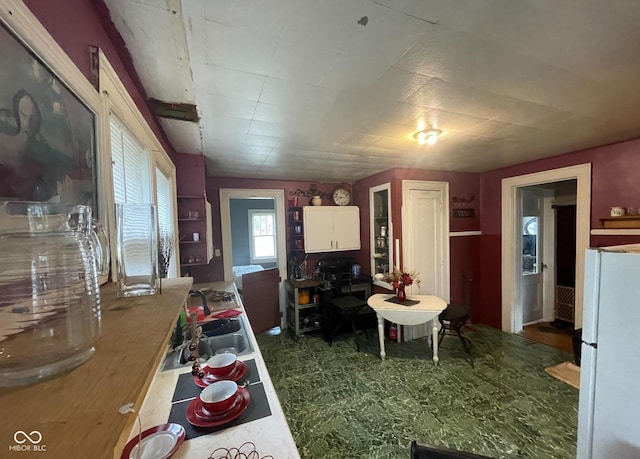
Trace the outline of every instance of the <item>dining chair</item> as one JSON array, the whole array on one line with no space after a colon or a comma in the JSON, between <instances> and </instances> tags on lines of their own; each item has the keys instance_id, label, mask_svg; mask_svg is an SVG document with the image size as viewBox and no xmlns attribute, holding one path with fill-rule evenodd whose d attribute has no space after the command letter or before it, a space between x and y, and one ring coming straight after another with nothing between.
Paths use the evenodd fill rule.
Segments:
<instances>
[{"instance_id":1,"label":"dining chair","mask_svg":"<svg viewBox=\"0 0 640 459\"><path fill-rule=\"evenodd\" d=\"M474 368L473 354L471 353L472 343L463 333L464 328L470 320L471 306L471 293L472 281L468 276L463 276L463 299L462 303L450 303L445 310L439 314L438 319L441 325L439 332L439 343L440 345L445 335L457 336L460 340L464 350L469 356L471 367Z\"/></svg>"},{"instance_id":2,"label":"dining chair","mask_svg":"<svg viewBox=\"0 0 640 459\"><path fill-rule=\"evenodd\" d=\"M423 445L418 444L415 440L411 442L410 453L410 458L413 459L490 459L489 457L452 449L441 447Z\"/></svg>"},{"instance_id":3,"label":"dining chair","mask_svg":"<svg viewBox=\"0 0 640 459\"><path fill-rule=\"evenodd\" d=\"M331 346L337 333L344 324L350 322L357 349L359 352L359 344L357 340L358 330L356 324L359 318L373 312L366 302L366 298L362 298L356 295L352 292L352 277L351 272L335 273L332 280L333 287L331 299L329 303L331 308L331 316L335 319L336 323L329 338L329 345ZM361 330L368 339L366 327Z\"/></svg>"}]
</instances>

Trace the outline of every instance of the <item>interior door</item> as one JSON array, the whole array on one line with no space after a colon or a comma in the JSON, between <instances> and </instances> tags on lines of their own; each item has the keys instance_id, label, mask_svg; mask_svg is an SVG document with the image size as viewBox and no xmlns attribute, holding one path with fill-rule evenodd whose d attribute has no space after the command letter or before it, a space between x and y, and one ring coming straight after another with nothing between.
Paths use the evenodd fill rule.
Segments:
<instances>
[{"instance_id":1,"label":"interior door","mask_svg":"<svg viewBox=\"0 0 640 459\"><path fill-rule=\"evenodd\" d=\"M522 202L521 235L522 241L521 268L521 292L523 316L523 324L539 321L543 320L543 270L544 266L542 246L543 211L542 206L543 199L538 190L532 190L522 189Z\"/></svg>"},{"instance_id":2,"label":"interior door","mask_svg":"<svg viewBox=\"0 0 640 459\"><path fill-rule=\"evenodd\" d=\"M258 334L265 331L280 325L279 290L280 277L278 268L273 268L243 275L242 279L243 291L242 299L246 312L251 323L254 334Z\"/></svg>"},{"instance_id":3,"label":"interior door","mask_svg":"<svg viewBox=\"0 0 640 459\"><path fill-rule=\"evenodd\" d=\"M408 293L435 295L448 300L448 271L445 261L448 246L445 246L445 235L444 220L446 211L444 207L444 191L427 183L423 184L419 183L408 188L406 195L407 207L403 211L403 234L405 238L403 246L403 268L419 273L420 282L419 287L411 287ZM425 336L430 333L429 326L424 325L414 326L405 332L405 338L413 339Z\"/></svg>"}]
</instances>

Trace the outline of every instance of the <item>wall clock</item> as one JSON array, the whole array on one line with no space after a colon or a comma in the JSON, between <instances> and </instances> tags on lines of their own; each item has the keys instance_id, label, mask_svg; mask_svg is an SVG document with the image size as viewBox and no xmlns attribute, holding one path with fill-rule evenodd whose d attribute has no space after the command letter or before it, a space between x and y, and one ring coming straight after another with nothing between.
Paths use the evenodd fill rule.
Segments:
<instances>
[{"instance_id":1,"label":"wall clock","mask_svg":"<svg viewBox=\"0 0 640 459\"><path fill-rule=\"evenodd\" d=\"M335 204L340 206L344 206L348 205L351 201L351 192L343 188L337 188L333 193L332 197Z\"/></svg>"}]
</instances>

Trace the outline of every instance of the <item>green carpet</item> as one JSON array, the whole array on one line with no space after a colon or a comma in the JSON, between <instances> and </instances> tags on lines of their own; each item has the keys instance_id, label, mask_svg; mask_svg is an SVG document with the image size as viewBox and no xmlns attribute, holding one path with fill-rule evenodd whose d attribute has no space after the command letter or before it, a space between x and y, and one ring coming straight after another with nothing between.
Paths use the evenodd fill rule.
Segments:
<instances>
[{"instance_id":1,"label":"green carpet","mask_svg":"<svg viewBox=\"0 0 640 459\"><path fill-rule=\"evenodd\" d=\"M318 336L305 336L295 341L287 334L258 336L259 345L300 454L304 458L408 458L410 441L462 450L497 458L575 458L578 391L547 374L544 368L572 359L570 355L541 344L487 327L478 327L476 332L465 332L474 345L475 370L471 367L457 337L445 336L440 352L440 365L435 368L425 339L399 344L386 341L386 361L380 361L377 336L370 330L368 340L361 339L361 351L357 352L352 338L329 345Z\"/></svg>"}]
</instances>

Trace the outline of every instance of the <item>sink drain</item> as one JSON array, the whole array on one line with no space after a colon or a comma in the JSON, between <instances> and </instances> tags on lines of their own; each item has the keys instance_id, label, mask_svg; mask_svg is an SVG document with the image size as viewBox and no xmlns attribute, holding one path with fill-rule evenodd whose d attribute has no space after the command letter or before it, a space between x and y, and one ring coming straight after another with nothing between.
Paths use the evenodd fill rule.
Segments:
<instances>
[{"instance_id":1,"label":"sink drain","mask_svg":"<svg viewBox=\"0 0 640 459\"><path fill-rule=\"evenodd\" d=\"M238 349L235 347L230 347L232 346L228 347L223 347L218 349L217 348L215 352L216 354L225 353L232 353L236 355L238 355Z\"/></svg>"}]
</instances>

